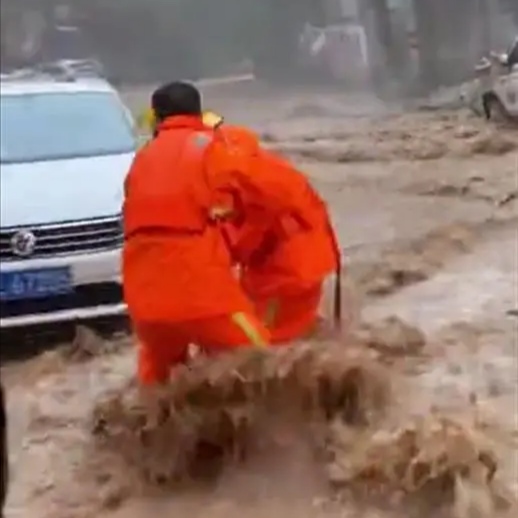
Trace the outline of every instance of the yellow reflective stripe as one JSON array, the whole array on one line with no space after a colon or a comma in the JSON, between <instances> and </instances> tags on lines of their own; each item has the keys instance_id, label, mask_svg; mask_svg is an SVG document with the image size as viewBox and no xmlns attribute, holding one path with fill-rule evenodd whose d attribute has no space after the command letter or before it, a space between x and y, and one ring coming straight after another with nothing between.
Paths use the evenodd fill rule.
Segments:
<instances>
[{"instance_id":1,"label":"yellow reflective stripe","mask_svg":"<svg viewBox=\"0 0 518 518\"><path fill-rule=\"evenodd\" d=\"M137 124L140 129L151 130L153 129L156 123L155 113L150 107L143 112L139 116L137 120Z\"/></svg>"},{"instance_id":2,"label":"yellow reflective stripe","mask_svg":"<svg viewBox=\"0 0 518 518\"><path fill-rule=\"evenodd\" d=\"M266 347L268 344L263 338L252 322L250 320L246 314L242 312L234 313L231 317L233 321L243 332L251 343L256 346L261 347Z\"/></svg>"},{"instance_id":3,"label":"yellow reflective stripe","mask_svg":"<svg viewBox=\"0 0 518 518\"><path fill-rule=\"evenodd\" d=\"M266 325L270 328L274 326L279 310L280 304L278 299L272 299L268 302L264 316L264 321Z\"/></svg>"}]
</instances>

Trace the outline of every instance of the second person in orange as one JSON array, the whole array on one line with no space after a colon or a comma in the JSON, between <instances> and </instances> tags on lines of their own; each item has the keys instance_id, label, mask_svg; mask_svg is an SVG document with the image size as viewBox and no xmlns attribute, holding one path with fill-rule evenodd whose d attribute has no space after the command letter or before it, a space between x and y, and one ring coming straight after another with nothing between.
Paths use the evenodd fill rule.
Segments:
<instances>
[{"instance_id":1,"label":"second person in orange","mask_svg":"<svg viewBox=\"0 0 518 518\"><path fill-rule=\"evenodd\" d=\"M316 328L325 278L334 273L340 276L340 252L326 206L305 176L286 160L260 147L249 131L239 127L227 126L222 128L227 143L248 150L248 156L253 157L248 168L250 175L261 175L273 190L291 197L291 210L280 213L264 205L254 204L252 199L245 207L241 216L230 219L224 229L234 260L240 267L240 276L243 288L252 301L259 317L267 325L273 343L281 343L303 338Z\"/></svg>"}]
</instances>

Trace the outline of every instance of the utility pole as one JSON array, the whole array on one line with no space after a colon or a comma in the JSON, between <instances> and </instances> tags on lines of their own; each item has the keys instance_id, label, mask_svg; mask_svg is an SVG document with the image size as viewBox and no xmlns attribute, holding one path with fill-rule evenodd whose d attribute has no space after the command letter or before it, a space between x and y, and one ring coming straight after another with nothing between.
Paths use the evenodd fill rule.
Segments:
<instances>
[{"instance_id":1,"label":"utility pole","mask_svg":"<svg viewBox=\"0 0 518 518\"><path fill-rule=\"evenodd\" d=\"M390 10L388 6L387 0L369 0L369 6L373 13L375 22L376 33L380 46L382 52L383 62L388 71L396 74L401 65L399 57L397 53L394 37Z\"/></svg>"}]
</instances>

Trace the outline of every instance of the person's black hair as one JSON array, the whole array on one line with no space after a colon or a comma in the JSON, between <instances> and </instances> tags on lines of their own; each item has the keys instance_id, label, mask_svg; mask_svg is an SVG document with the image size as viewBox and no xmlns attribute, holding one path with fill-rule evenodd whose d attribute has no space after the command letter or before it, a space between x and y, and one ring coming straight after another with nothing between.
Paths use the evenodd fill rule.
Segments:
<instances>
[{"instance_id":1,"label":"person's black hair","mask_svg":"<svg viewBox=\"0 0 518 518\"><path fill-rule=\"evenodd\" d=\"M172 116L191 115L201 115L202 109L201 95L198 89L192 84L185 82L178 81L169 83L160 87L152 93L151 104L158 122Z\"/></svg>"}]
</instances>

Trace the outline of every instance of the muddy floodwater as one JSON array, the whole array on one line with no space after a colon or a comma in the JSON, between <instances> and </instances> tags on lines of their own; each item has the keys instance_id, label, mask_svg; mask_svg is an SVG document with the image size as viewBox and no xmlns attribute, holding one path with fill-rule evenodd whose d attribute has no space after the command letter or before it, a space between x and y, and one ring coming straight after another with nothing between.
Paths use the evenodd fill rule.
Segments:
<instances>
[{"instance_id":1,"label":"muddy floodwater","mask_svg":"<svg viewBox=\"0 0 518 518\"><path fill-rule=\"evenodd\" d=\"M209 96L209 101L231 120L253 124L262 134L266 145L295 159L327 201L344 251L348 312L360 332L369 334L364 347L371 347L389 370L395 392L390 424L396 429L415 419L438 414L455 419L471 431L482 434L497 458L497 477L511 495L518 496L518 133L517 129L493 126L464 112L405 112L387 109L366 98L307 102L302 98L236 100ZM377 518L392 516L383 506L353 506L330 497L326 479L305 452L269 458L251 468L233 468L213 486L171 493L111 494L112 487L83 470L85 449L91 439L91 412L100 397L127 384L136 367L130 337L119 338L116 347L101 343L103 353L80 361L55 351L27 361L8 364L3 369L7 386L11 448L12 481L6 518L136 518L189 515L193 518L278 518L290 516L336 518L356 517ZM477 510L456 508L454 518L494 517L481 503ZM419 333L422 342L413 350L405 333Z\"/></svg>"}]
</instances>

